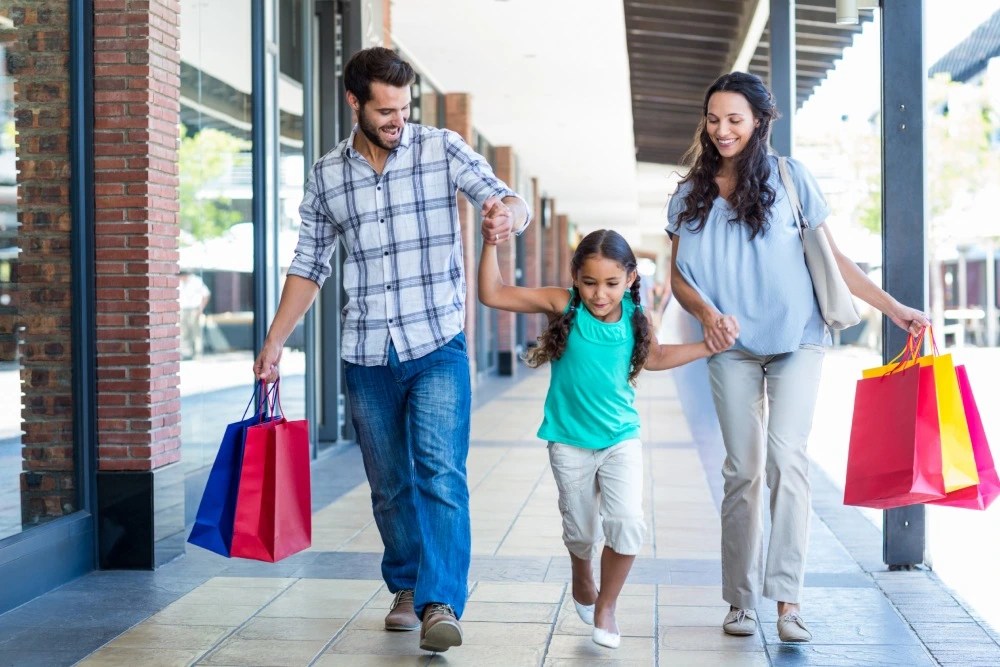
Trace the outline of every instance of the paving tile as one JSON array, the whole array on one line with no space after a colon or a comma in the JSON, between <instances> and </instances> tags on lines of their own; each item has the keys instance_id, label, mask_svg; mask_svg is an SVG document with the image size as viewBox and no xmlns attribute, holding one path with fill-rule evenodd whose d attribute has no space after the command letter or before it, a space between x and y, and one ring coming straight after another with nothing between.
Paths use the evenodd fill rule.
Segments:
<instances>
[{"instance_id":1,"label":"paving tile","mask_svg":"<svg viewBox=\"0 0 1000 667\"><path fill-rule=\"evenodd\" d=\"M242 639L263 640L285 639L290 640L317 640L330 641L348 622L349 618L303 618L265 617L259 616L252 619L238 629L236 635Z\"/></svg>"},{"instance_id":2,"label":"paving tile","mask_svg":"<svg viewBox=\"0 0 1000 667\"><path fill-rule=\"evenodd\" d=\"M266 640L245 639L235 636L228 639L204 658L198 661L198 664L211 665L266 665L270 667L300 667L308 664L325 647L326 641L306 640L295 641L270 639Z\"/></svg>"},{"instance_id":3,"label":"paving tile","mask_svg":"<svg viewBox=\"0 0 1000 667\"><path fill-rule=\"evenodd\" d=\"M768 652L772 666L779 667L805 666L842 667L933 667L935 663L923 648L918 646L876 645L815 645L810 643L794 645L790 644L768 645Z\"/></svg>"},{"instance_id":4,"label":"paving tile","mask_svg":"<svg viewBox=\"0 0 1000 667\"><path fill-rule=\"evenodd\" d=\"M208 651L221 639L234 630L234 626L212 625L172 625L156 623L143 623L120 635L106 646L111 648L158 649L156 648Z\"/></svg>"},{"instance_id":5,"label":"paving tile","mask_svg":"<svg viewBox=\"0 0 1000 667\"><path fill-rule=\"evenodd\" d=\"M202 651L155 648L130 648L104 647L78 663L82 667L134 667L139 664L145 667L186 667L202 654Z\"/></svg>"},{"instance_id":6,"label":"paving tile","mask_svg":"<svg viewBox=\"0 0 1000 667\"><path fill-rule=\"evenodd\" d=\"M428 667L432 662L434 655L430 654L424 654L420 656L380 655L346 654L336 654L326 653L321 656L313 663L313 667ZM445 664L443 661L435 664Z\"/></svg>"},{"instance_id":7,"label":"paving tile","mask_svg":"<svg viewBox=\"0 0 1000 667\"><path fill-rule=\"evenodd\" d=\"M407 656L418 657L428 655L419 649L419 632L399 632L395 633L387 632L383 629L373 630L355 629L348 627L327 650L326 653L345 654Z\"/></svg>"},{"instance_id":8,"label":"paving tile","mask_svg":"<svg viewBox=\"0 0 1000 667\"><path fill-rule=\"evenodd\" d=\"M467 646L508 646L538 648L544 649L548 641L552 628L551 624L511 623L477 622L463 622L463 648Z\"/></svg>"},{"instance_id":9,"label":"paving tile","mask_svg":"<svg viewBox=\"0 0 1000 667\"><path fill-rule=\"evenodd\" d=\"M550 583L504 583L480 582L474 588L469 597L469 602L516 602L539 603L556 603L560 602L566 589L565 585Z\"/></svg>"},{"instance_id":10,"label":"paving tile","mask_svg":"<svg viewBox=\"0 0 1000 667\"><path fill-rule=\"evenodd\" d=\"M702 651L667 649L660 649L658 656L660 665L674 665L680 667L769 667L770 663L766 654L761 652L719 651L706 650Z\"/></svg>"},{"instance_id":11,"label":"paving tile","mask_svg":"<svg viewBox=\"0 0 1000 667\"><path fill-rule=\"evenodd\" d=\"M662 626L659 631L659 645L661 649L672 650L699 651L764 651L759 635L744 637L729 636L722 631L721 624L711 627L684 627Z\"/></svg>"},{"instance_id":12,"label":"paving tile","mask_svg":"<svg viewBox=\"0 0 1000 667\"><path fill-rule=\"evenodd\" d=\"M558 604L482 602L470 601L466 606L463 616L463 620L473 622L481 621L490 622L523 623L551 623L554 619L558 606Z\"/></svg>"},{"instance_id":13,"label":"paving tile","mask_svg":"<svg viewBox=\"0 0 1000 667\"><path fill-rule=\"evenodd\" d=\"M80 651L52 651L37 647L23 650L8 650L0 647L0 665L22 667L69 667L77 664L81 656Z\"/></svg>"},{"instance_id":14,"label":"paving tile","mask_svg":"<svg viewBox=\"0 0 1000 667\"><path fill-rule=\"evenodd\" d=\"M616 660L631 660L646 661L647 665L653 662L654 647L652 639L623 636L618 649L609 649L594 643L589 635L582 636L572 635L554 635L550 641L546 658L551 659L570 659L577 660L579 664L590 664L590 660L606 660L610 658Z\"/></svg>"},{"instance_id":15,"label":"paving tile","mask_svg":"<svg viewBox=\"0 0 1000 667\"><path fill-rule=\"evenodd\" d=\"M640 659L635 660L610 658L605 659L590 657L585 663L587 667L649 667L651 661ZM543 667L579 667L581 663L580 659L570 658L548 658L543 662Z\"/></svg>"},{"instance_id":16,"label":"paving tile","mask_svg":"<svg viewBox=\"0 0 1000 667\"><path fill-rule=\"evenodd\" d=\"M971 622L947 623L936 623L914 622L910 625L916 633L920 636L921 640L929 645L937 643L966 644L979 644L996 645L995 641L979 624Z\"/></svg>"},{"instance_id":17,"label":"paving tile","mask_svg":"<svg viewBox=\"0 0 1000 667\"><path fill-rule=\"evenodd\" d=\"M657 613L659 625L677 627L721 627L722 622L728 612L728 605L722 604L711 606L687 606L665 605L660 604Z\"/></svg>"},{"instance_id":18,"label":"paving tile","mask_svg":"<svg viewBox=\"0 0 1000 667\"><path fill-rule=\"evenodd\" d=\"M183 625L188 626L197 625L208 626L223 625L238 626L255 614L259 610L258 606L219 605L215 606L195 604L174 603L151 617L145 622L170 625Z\"/></svg>"}]
</instances>

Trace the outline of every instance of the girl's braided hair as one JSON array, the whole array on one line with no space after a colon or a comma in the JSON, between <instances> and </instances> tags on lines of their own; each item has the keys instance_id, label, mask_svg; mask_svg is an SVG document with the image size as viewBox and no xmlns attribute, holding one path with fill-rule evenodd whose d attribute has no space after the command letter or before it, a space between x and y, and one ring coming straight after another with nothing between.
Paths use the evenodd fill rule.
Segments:
<instances>
[{"instance_id":1,"label":"girl's braided hair","mask_svg":"<svg viewBox=\"0 0 1000 667\"><path fill-rule=\"evenodd\" d=\"M597 230L584 237L578 245L571 261L571 271L575 281L585 260L592 256L602 257L616 262L624 268L627 275L637 270L637 260L627 241L614 230ZM538 339L538 346L530 349L523 358L530 367L537 367L549 361L559 359L564 352L571 327L579 308L583 307L578 290L574 288L568 309L558 317L551 321L548 327ZM648 320L640 308L641 293L639 277L637 273L630 290L635 309L631 317L634 335L634 346L630 363L628 381L635 386L637 376L645 364L652 335Z\"/></svg>"}]
</instances>

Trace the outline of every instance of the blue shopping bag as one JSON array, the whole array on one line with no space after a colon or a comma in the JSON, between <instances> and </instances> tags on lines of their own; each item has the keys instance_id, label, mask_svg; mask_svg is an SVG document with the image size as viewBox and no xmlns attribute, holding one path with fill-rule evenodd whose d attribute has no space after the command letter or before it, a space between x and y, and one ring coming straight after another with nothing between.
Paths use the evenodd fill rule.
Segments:
<instances>
[{"instance_id":1,"label":"blue shopping bag","mask_svg":"<svg viewBox=\"0 0 1000 667\"><path fill-rule=\"evenodd\" d=\"M254 393L244 412L242 420L228 425L211 469L188 542L227 557L230 553L246 432L248 428L274 419L270 404L271 396L263 387L263 383L255 384ZM246 417L252 406L256 406L253 416Z\"/></svg>"}]
</instances>

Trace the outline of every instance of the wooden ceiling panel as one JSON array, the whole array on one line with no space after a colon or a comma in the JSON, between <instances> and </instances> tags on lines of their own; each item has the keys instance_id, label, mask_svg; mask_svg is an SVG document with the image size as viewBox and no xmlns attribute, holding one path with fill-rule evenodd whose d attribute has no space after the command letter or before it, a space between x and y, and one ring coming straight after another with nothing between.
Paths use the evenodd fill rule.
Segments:
<instances>
[{"instance_id":1,"label":"wooden ceiling panel","mask_svg":"<svg viewBox=\"0 0 1000 667\"><path fill-rule=\"evenodd\" d=\"M636 155L638 160L668 164L676 163L689 146L701 114L704 92L712 81L731 67L757 0L623 0L630 75ZM797 104L801 105L808 99L861 29L860 25L839 25L835 23L835 0L800 0L796 5ZM769 76L769 32L765 28L748 68L766 80ZM871 11L861 11L861 22L871 21Z\"/></svg>"}]
</instances>

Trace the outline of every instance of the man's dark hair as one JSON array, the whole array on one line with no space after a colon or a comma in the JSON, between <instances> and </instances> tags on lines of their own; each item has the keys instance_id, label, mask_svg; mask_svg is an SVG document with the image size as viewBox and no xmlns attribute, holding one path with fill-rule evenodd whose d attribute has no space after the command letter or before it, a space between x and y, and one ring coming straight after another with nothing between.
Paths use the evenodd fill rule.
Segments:
<instances>
[{"instance_id":1,"label":"man's dark hair","mask_svg":"<svg viewBox=\"0 0 1000 667\"><path fill-rule=\"evenodd\" d=\"M344 70L344 88L356 96L362 107L371 99L371 82L376 81L395 87L403 87L412 84L415 79L415 73L412 67L392 50L382 47L374 47L358 51L348 61Z\"/></svg>"}]
</instances>

